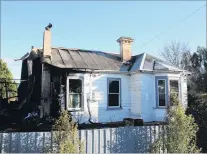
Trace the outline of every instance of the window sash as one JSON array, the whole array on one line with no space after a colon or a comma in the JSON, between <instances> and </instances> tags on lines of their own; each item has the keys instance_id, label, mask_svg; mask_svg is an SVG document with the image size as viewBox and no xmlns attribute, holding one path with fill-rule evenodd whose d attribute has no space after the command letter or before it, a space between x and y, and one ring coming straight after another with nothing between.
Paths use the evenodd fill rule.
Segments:
<instances>
[{"instance_id":1,"label":"window sash","mask_svg":"<svg viewBox=\"0 0 207 154\"><path fill-rule=\"evenodd\" d=\"M157 93L158 103L158 107L165 107L167 103L166 94L167 94L167 90L166 79L157 79ZM165 91L164 92L160 92L159 87L159 81L164 81L164 85ZM165 101L165 105L159 105L161 104L160 99L160 95L164 95Z\"/></svg>"},{"instance_id":2,"label":"window sash","mask_svg":"<svg viewBox=\"0 0 207 154\"><path fill-rule=\"evenodd\" d=\"M170 93L179 93L179 81L175 79L170 79L169 82L169 87L170 89L169 88ZM170 87L173 87L173 90L175 86L171 86L171 81L176 81L177 83L177 85L176 90L178 91L172 91L172 88Z\"/></svg>"},{"instance_id":3,"label":"window sash","mask_svg":"<svg viewBox=\"0 0 207 154\"><path fill-rule=\"evenodd\" d=\"M83 100L84 102L83 93L83 89L84 91L83 87L84 83L83 85L83 80L81 76L77 76L73 75L75 76L68 76L67 79L67 95L66 102L67 110L73 111L74 110L79 110L83 108ZM70 80L81 80L81 92L79 93L70 92L70 86L69 84ZM80 102L79 101L80 105L77 106L79 107L71 107L73 104L73 102L71 106L70 102L70 95L81 95L79 96Z\"/></svg>"},{"instance_id":4,"label":"window sash","mask_svg":"<svg viewBox=\"0 0 207 154\"><path fill-rule=\"evenodd\" d=\"M159 107L165 107L166 105L166 94L158 94ZM162 98L159 96L164 96L164 101L165 101L163 105L160 105L164 102L160 102L163 100L159 98Z\"/></svg>"},{"instance_id":5,"label":"window sash","mask_svg":"<svg viewBox=\"0 0 207 154\"><path fill-rule=\"evenodd\" d=\"M172 100L172 95L177 95L179 101L180 99L180 92L179 83L179 79L170 79L169 82L169 97L170 101L169 99L170 103L173 103L171 102ZM177 90L178 91L172 91L171 89L172 85L171 87L171 81L177 81L177 88L176 86ZM173 87L174 87L174 86L173 85Z\"/></svg>"},{"instance_id":6,"label":"window sash","mask_svg":"<svg viewBox=\"0 0 207 154\"><path fill-rule=\"evenodd\" d=\"M107 93L108 103L107 102L108 106L107 104L108 108L116 108L121 106L120 101L121 97L120 93L121 95L120 89L121 91L120 84L121 86L120 82L121 83L120 79L108 79L108 95ZM119 93L110 93L109 90L110 85L109 87L110 81L118 81L119 82L118 86L119 84ZM110 105L110 99L109 95L118 95L118 104L119 105L115 106Z\"/></svg>"},{"instance_id":7,"label":"window sash","mask_svg":"<svg viewBox=\"0 0 207 154\"><path fill-rule=\"evenodd\" d=\"M68 102L68 108L71 109L77 109L81 108L82 96L82 94L70 94L72 93L68 94L68 99L69 97ZM73 100L72 101L73 101L75 102L71 102L71 100L71 98L74 99L79 99L79 102L78 103L76 102ZM76 104L76 107L72 106L75 104ZM72 95L74 97L71 97Z\"/></svg>"},{"instance_id":8,"label":"window sash","mask_svg":"<svg viewBox=\"0 0 207 154\"><path fill-rule=\"evenodd\" d=\"M116 93L114 94L118 93L119 95L120 91L120 81L119 80L109 79L108 84L108 93L112 93L110 94ZM118 87L119 85L118 89L118 92L110 92L110 83L111 81L115 81L118 82ZM113 91L113 90L112 89L112 91Z\"/></svg>"}]
</instances>

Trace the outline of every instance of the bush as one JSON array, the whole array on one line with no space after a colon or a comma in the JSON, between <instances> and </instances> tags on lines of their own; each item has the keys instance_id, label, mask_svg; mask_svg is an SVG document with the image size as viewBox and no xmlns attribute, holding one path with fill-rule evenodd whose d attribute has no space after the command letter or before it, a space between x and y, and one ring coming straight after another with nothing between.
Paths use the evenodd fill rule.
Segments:
<instances>
[{"instance_id":1,"label":"bush","mask_svg":"<svg viewBox=\"0 0 207 154\"><path fill-rule=\"evenodd\" d=\"M194 122L194 118L190 115L186 115L185 113L185 109L179 103L177 106L173 106L168 108L167 115L167 119L168 123L167 130L159 134L158 140L157 140L152 144L150 148L150 152L158 152L162 151L170 153L196 153L200 152L200 150L196 145L196 134L198 130L198 125Z\"/></svg>"},{"instance_id":2,"label":"bush","mask_svg":"<svg viewBox=\"0 0 207 154\"><path fill-rule=\"evenodd\" d=\"M205 153L207 152L207 120L207 101L206 94L202 94L200 95L198 94L197 96L193 96L191 97L195 99L191 101L188 111L188 114L192 114L195 119L196 122L199 128L197 135L198 140L197 141L197 145L202 148L202 152Z\"/></svg>"},{"instance_id":3,"label":"bush","mask_svg":"<svg viewBox=\"0 0 207 154\"><path fill-rule=\"evenodd\" d=\"M67 111L63 111L58 119L56 120L54 126L53 124L54 138L54 144L57 146L50 152L57 153L82 153L83 151L83 143L80 141L78 133L77 124L73 122L71 115L69 115Z\"/></svg>"}]
</instances>

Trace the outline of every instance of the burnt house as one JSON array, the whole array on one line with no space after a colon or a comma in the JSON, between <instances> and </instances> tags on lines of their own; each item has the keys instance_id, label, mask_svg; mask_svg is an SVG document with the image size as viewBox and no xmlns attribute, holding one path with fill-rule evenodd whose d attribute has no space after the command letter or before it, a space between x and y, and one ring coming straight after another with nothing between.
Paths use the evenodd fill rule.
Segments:
<instances>
[{"instance_id":1,"label":"burnt house","mask_svg":"<svg viewBox=\"0 0 207 154\"><path fill-rule=\"evenodd\" d=\"M36 48L32 47L31 51L19 59L22 60L22 66L21 79L28 81L20 83L19 92L19 100L23 107L38 110L40 117L51 115L56 115L59 110L69 110L79 122L87 122L89 118L92 122L101 122L120 121L126 118L142 119L145 121L163 121L166 110L166 106L171 103L171 96L175 94L183 105L186 106L187 100L187 85L186 76L188 72L167 63L146 53L141 53L137 55L132 55L131 46L134 40L129 37L120 37L117 41L120 47L120 54L110 53L99 51L59 47L52 47L51 42L51 24L45 28L43 40L43 48Z\"/></svg>"}]
</instances>

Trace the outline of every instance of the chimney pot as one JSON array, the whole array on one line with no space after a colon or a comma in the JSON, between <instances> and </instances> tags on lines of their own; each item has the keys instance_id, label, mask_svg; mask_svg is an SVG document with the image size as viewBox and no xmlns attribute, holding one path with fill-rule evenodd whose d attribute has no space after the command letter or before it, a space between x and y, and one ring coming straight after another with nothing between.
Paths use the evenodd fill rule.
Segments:
<instances>
[{"instance_id":1,"label":"chimney pot","mask_svg":"<svg viewBox=\"0 0 207 154\"><path fill-rule=\"evenodd\" d=\"M132 51L131 50L131 45L134 40L130 37L121 37L116 41L119 43L120 47L120 53L122 60L123 61L127 61L131 60Z\"/></svg>"},{"instance_id":2,"label":"chimney pot","mask_svg":"<svg viewBox=\"0 0 207 154\"><path fill-rule=\"evenodd\" d=\"M45 27L46 30L50 30L48 29L52 28L52 24L50 22L47 27Z\"/></svg>"}]
</instances>

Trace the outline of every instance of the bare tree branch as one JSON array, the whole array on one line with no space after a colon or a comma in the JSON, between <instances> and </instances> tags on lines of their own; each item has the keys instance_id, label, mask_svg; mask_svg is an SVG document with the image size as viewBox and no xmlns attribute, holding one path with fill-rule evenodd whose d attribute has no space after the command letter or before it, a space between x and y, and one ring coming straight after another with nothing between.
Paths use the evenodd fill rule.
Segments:
<instances>
[{"instance_id":1,"label":"bare tree branch","mask_svg":"<svg viewBox=\"0 0 207 154\"><path fill-rule=\"evenodd\" d=\"M185 43L178 42L174 41L171 41L171 42L167 44L164 46L164 50L160 53L163 58L170 63L178 67L182 67L181 61L182 63L183 54L189 52L189 49L187 44Z\"/></svg>"}]
</instances>

